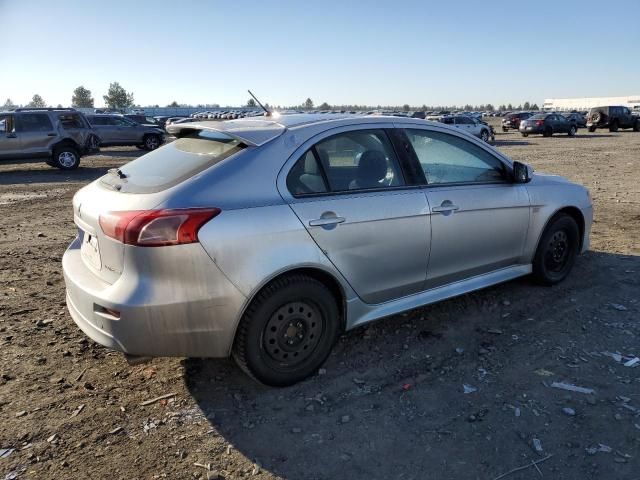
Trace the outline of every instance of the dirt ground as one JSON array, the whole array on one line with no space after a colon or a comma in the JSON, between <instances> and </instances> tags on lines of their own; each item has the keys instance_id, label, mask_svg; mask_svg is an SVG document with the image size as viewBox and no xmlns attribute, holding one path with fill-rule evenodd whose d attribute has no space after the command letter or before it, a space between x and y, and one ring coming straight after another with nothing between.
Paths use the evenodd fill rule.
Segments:
<instances>
[{"instance_id":1,"label":"dirt ground","mask_svg":"<svg viewBox=\"0 0 640 480\"><path fill-rule=\"evenodd\" d=\"M640 134L629 131L588 133L581 129L577 137L521 137L517 132L497 133L496 148L545 172L560 174L589 187L596 202L591 251L581 257L567 281L553 288L538 287L525 278L371 324L343 335L320 374L294 387L276 390L255 384L228 360L160 359L131 368L122 356L87 340L66 312L60 258L75 234L71 208L72 195L81 186L140 154L136 149L110 148L83 160L81 169L66 174L39 163L2 163L0 171L0 479L205 479L210 478L357 479L537 479L640 479L640 366L623 366L640 351ZM589 395L553 388L553 382L565 382L595 391ZM164 395L168 397L146 406L142 402Z\"/></svg>"}]
</instances>

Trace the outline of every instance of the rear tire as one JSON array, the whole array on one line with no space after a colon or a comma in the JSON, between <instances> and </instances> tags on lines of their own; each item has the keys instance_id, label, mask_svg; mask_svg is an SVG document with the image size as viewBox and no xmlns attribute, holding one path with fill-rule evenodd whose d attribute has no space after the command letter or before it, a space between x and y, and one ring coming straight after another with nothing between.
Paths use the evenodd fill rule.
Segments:
<instances>
[{"instance_id":1,"label":"rear tire","mask_svg":"<svg viewBox=\"0 0 640 480\"><path fill-rule=\"evenodd\" d=\"M569 129L568 134L568 136L572 137L576 135L577 131L577 129L576 127L572 125Z\"/></svg>"},{"instance_id":2,"label":"rear tire","mask_svg":"<svg viewBox=\"0 0 640 480\"><path fill-rule=\"evenodd\" d=\"M295 274L277 279L260 291L248 307L239 324L232 351L232 356L241 369L258 381L267 385L281 387L294 384L310 376L323 364L330 353L340 331L339 310L335 297L324 284L306 275Z\"/></svg>"},{"instance_id":3,"label":"rear tire","mask_svg":"<svg viewBox=\"0 0 640 480\"><path fill-rule=\"evenodd\" d=\"M637 120L634 125L633 130L635 132L640 132L640 120Z\"/></svg>"},{"instance_id":4,"label":"rear tire","mask_svg":"<svg viewBox=\"0 0 640 480\"><path fill-rule=\"evenodd\" d=\"M54 149L52 161L53 165L58 168L64 170L72 170L77 169L80 163L80 156L77 149L71 146L59 146Z\"/></svg>"},{"instance_id":5,"label":"rear tire","mask_svg":"<svg viewBox=\"0 0 640 480\"><path fill-rule=\"evenodd\" d=\"M555 285L565 279L570 272L575 262L579 246L579 229L575 220L567 214L559 213L551 219L542 236L535 254L532 266L533 270L532 274L535 281L544 285Z\"/></svg>"},{"instance_id":6,"label":"rear tire","mask_svg":"<svg viewBox=\"0 0 640 480\"><path fill-rule=\"evenodd\" d=\"M522 135L521 133L522 137L528 137L528 133L522 133Z\"/></svg>"}]
</instances>

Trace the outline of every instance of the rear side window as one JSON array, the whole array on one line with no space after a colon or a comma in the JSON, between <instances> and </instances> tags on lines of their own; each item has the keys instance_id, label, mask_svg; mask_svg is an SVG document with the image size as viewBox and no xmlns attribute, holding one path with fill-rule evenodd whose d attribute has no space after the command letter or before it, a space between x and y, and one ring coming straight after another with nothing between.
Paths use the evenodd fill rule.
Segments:
<instances>
[{"instance_id":1,"label":"rear side window","mask_svg":"<svg viewBox=\"0 0 640 480\"><path fill-rule=\"evenodd\" d=\"M63 127L67 129L79 128L83 128L85 127L84 123L78 114L63 114L59 115L59 119Z\"/></svg>"},{"instance_id":2,"label":"rear side window","mask_svg":"<svg viewBox=\"0 0 640 480\"><path fill-rule=\"evenodd\" d=\"M197 174L231 156L239 152L246 147L242 142L220 132L200 130L178 139L160 148L150 152L122 166L119 171L126 177L122 178L115 174L108 174L101 178L101 182L126 193L147 193L160 191L175 185Z\"/></svg>"},{"instance_id":3,"label":"rear side window","mask_svg":"<svg viewBox=\"0 0 640 480\"><path fill-rule=\"evenodd\" d=\"M25 114L17 116L16 128L18 132L49 132L53 128L50 120L47 114Z\"/></svg>"},{"instance_id":4,"label":"rear side window","mask_svg":"<svg viewBox=\"0 0 640 480\"><path fill-rule=\"evenodd\" d=\"M331 192L340 192L389 188L405 185L395 152L384 130L358 130L335 135L319 142L301 157L291 170L287 178L287 184L290 191L294 196L309 194Z\"/></svg>"}]
</instances>

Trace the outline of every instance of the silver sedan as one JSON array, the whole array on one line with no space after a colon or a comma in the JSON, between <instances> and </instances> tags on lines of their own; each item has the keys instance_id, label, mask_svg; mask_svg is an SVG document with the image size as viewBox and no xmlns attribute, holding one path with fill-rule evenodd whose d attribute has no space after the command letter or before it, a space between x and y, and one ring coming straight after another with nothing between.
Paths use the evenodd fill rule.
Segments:
<instances>
[{"instance_id":1,"label":"silver sedan","mask_svg":"<svg viewBox=\"0 0 640 480\"><path fill-rule=\"evenodd\" d=\"M588 190L563 178L536 173L468 134L442 124L408 118L324 114L179 124L169 128L178 139L111 172L77 192L72 203L78 235L62 258L69 311L80 328L96 342L133 356L233 357L250 376L274 387L292 384L314 373L327 357L340 333L371 321L525 275L547 285L562 281L569 273L578 254L588 249L593 206Z\"/></svg>"}]
</instances>

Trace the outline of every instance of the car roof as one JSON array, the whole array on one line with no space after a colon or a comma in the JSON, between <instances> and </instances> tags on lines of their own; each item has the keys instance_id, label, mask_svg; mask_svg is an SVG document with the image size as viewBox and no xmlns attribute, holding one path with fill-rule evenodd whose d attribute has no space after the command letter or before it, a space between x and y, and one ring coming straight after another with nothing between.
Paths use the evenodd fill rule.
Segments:
<instances>
[{"instance_id":1,"label":"car roof","mask_svg":"<svg viewBox=\"0 0 640 480\"><path fill-rule=\"evenodd\" d=\"M281 135L288 130L300 130L307 127L325 125L327 129L354 124L369 124L398 123L429 125L435 123L415 118L380 115L366 115L346 114L304 114L276 115L269 117L251 117L220 122L204 120L187 124L173 124L168 127L169 133L179 135L184 131L191 131L200 129L218 131L226 134L252 146L260 146Z\"/></svg>"}]
</instances>

